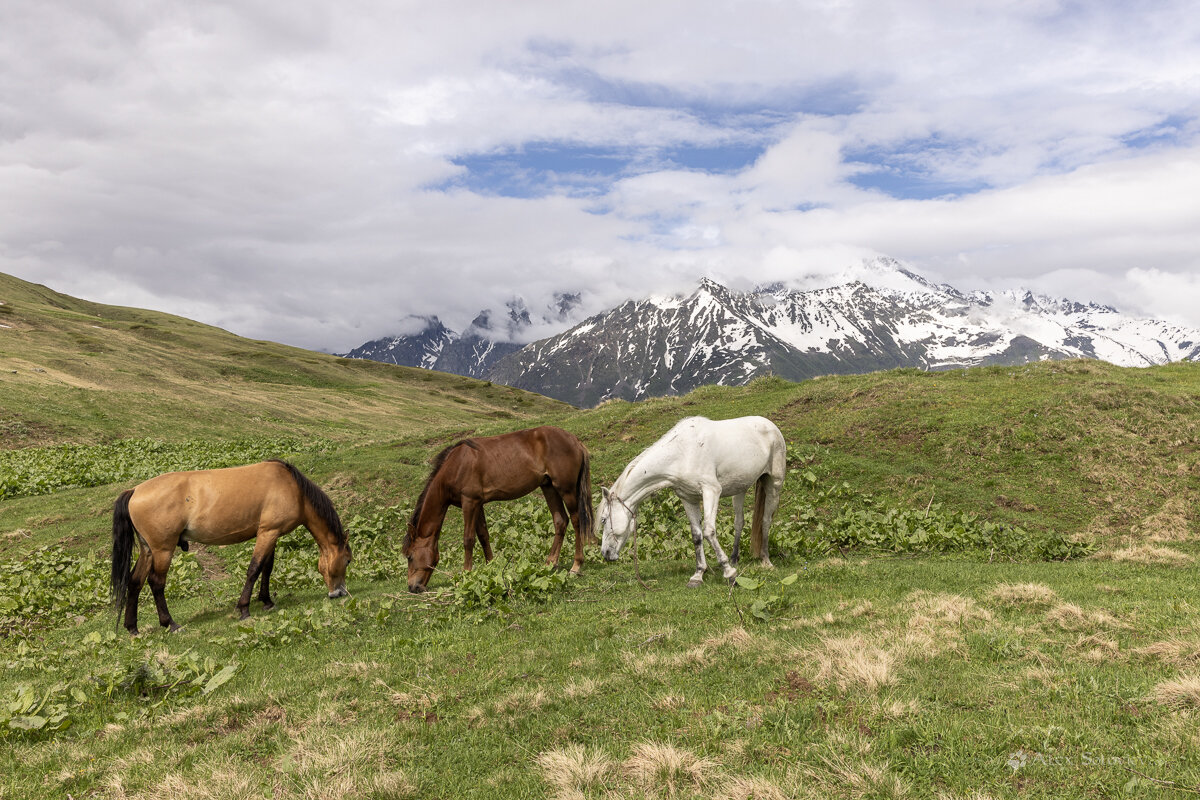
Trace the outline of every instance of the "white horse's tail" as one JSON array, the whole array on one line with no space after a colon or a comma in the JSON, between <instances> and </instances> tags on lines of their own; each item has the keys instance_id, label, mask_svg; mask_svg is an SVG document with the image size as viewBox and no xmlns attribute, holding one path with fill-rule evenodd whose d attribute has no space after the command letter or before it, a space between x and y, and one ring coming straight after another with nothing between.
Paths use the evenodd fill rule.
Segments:
<instances>
[{"instance_id":1,"label":"white horse's tail","mask_svg":"<svg viewBox=\"0 0 1200 800\"><path fill-rule=\"evenodd\" d=\"M771 474L765 473L759 477L756 483L751 535L751 545L752 555L756 558L763 558L765 532L763 528L767 492L767 488L771 480Z\"/></svg>"}]
</instances>

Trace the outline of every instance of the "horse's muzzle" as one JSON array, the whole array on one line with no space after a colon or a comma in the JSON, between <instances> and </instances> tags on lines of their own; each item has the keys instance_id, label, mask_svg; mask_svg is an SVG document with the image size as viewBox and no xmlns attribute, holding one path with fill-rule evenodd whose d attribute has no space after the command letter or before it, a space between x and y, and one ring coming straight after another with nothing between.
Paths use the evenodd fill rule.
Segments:
<instances>
[{"instance_id":1,"label":"horse's muzzle","mask_svg":"<svg viewBox=\"0 0 1200 800\"><path fill-rule=\"evenodd\" d=\"M604 550L602 550L601 554L603 558L606 562L615 562L618 558L618 554L615 552Z\"/></svg>"},{"instance_id":2,"label":"horse's muzzle","mask_svg":"<svg viewBox=\"0 0 1200 800\"><path fill-rule=\"evenodd\" d=\"M417 594L422 593L426 591L426 586L419 584L409 584L408 589L409 593Z\"/></svg>"},{"instance_id":3,"label":"horse's muzzle","mask_svg":"<svg viewBox=\"0 0 1200 800\"><path fill-rule=\"evenodd\" d=\"M338 588L328 593L329 599L334 599L342 597L348 596L349 593L344 586L339 586Z\"/></svg>"}]
</instances>

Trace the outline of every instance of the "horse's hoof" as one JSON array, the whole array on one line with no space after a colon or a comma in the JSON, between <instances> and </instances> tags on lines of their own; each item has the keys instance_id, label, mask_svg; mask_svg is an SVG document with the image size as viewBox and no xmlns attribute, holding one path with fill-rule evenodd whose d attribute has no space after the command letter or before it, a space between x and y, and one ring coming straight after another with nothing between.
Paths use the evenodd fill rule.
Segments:
<instances>
[{"instance_id":1,"label":"horse's hoof","mask_svg":"<svg viewBox=\"0 0 1200 800\"><path fill-rule=\"evenodd\" d=\"M577 568L573 568L569 570L569 574L579 578L582 574L582 569Z\"/></svg>"},{"instance_id":2,"label":"horse's hoof","mask_svg":"<svg viewBox=\"0 0 1200 800\"><path fill-rule=\"evenodd\" d=\"M737 578L736 572L734 575L727 577L727 582L728 580L729 585L733 586L736 582Z\"/></svg>"},{"instance_id":3,"label":"horse's hoof","mask_svg":"<svg viewBox=\"0 0 1200 800\"><path fill-rule=\"evenodd\" d=\"M175 633L184 630L182 626L176 623L172 622L168 627L168 633Z\"/></svg>"},{"instance_id":4,"label":"horse's hoof","mask_svg":"<svg viewBox=\"0 0 1200 800\"><path fill-rule=\"evenodd\" d=\"M693 589L701 587L703 584L702 579L693 579L689 580L686 586L689 588Z\"/></svg>"},{"instance_id":5,"label":"horse's hoof","mask_svg":"<svg viewBox=\"0 0 1200 800\"><path fill-rule=\"evenodd\" d=\"M263 602L263 611L270 611L275 608L275 604L272 602Z\"/></svg>"},{"instance_id":6,"label":"horse's hoof","mask_svg":"<svg viewBox=\"0 0 1200 800\"><path fill-rule=\"evenodd\" d=\"M248 610L239 610L239 621L244 621L250 618L250 614L249 614Z\"/></svg>"},{"instance_id":7,"label":"horse's hoof","mask_svg":"<svg viewBox=\"0 0 1200 800\"><path fill-rule=\"evenodd\" d=\"M133 638L137 638L140 634L137 628L130 628L132 629L127 629L132 639Z\"/></svg>"}]
</instances>

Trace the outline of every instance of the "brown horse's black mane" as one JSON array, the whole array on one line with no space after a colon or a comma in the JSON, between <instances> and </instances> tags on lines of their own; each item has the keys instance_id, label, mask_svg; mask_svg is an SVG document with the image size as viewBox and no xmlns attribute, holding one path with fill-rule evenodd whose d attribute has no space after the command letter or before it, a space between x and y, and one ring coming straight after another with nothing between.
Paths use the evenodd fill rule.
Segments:
<instances>
[{"instance_id":1,"label":"brown horse's black mane","mask_svg":"<svg viewBox=\"0 0 1200 800\"><path fill-rule=\"evenodd\" d=\"M444 465L451 452L460 446L465 445L477 450L479 446L471 439L466 439L454 443L445 448L434 457L430 472L416 503L403 543L403 549L406 553L412 541L413 532L419 519L430 487L434 479Z\"/></svg>"},{"instance_id":2,"label":"brown horse's black mane","mask_svg":"<svg viewBox=\"0 0 1200 800\"><path fill-rule=\"evenodd\" d=\"M324 491L291 464L280 459L268 459L272 462L278 463L287 468L302 491L306 499L333 535L339 547L348 545L346 534L331 501Z\"/></svg>"}]
</instances>

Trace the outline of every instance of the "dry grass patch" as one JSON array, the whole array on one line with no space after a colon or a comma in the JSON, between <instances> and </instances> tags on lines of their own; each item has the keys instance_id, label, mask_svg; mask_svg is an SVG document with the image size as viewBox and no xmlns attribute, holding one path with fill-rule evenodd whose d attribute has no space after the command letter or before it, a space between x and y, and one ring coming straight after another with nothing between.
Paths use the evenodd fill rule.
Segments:
<instances>
[{"instance_id":1,"label":"dry grass patch","mask_svg":"<svg viewBox=\"0 0 1200 800\"><path fill-rule=\"evenodd\" d=\"M395 797L411 796L416 790L403 771L393 765L394 754L400 750L400 743L379 730L338 726L315 725L308 728L295 740L293 749L280 759L276 769L282 773L293 772L301 796L311 800L348 800L374 794Z\"/></svg>"},{"instance_id":2,"label":"dry grass patch","mask_svg":"<svg viewBox=\"0 0 1200 800\"><path fill-rule=\"evenodd\" d=\"M105 785L112 800L248 800L262 796L262 788L250 775L250 770L235 762L227 761L196 763L191 775L169 773L155 785L143 791L131 793L127 791L121 773L111 775Z\"/></svg>"},{"instance_id":3,"label":"dry grass patch","mask_svg":"<svg viewBox=\"0 0 1200 800\"><path fill-rule=\"evenodd\" d=\"M687 666L705 666L711 663L720 655L738 654L751 651L762 653L768 652L774 648L774 643L764 638L756 636L739 627L731 629L720 635L706 639L697 646L681 653L667 654L654 652L648 653L639 653L636 649L623 651L621 657L625 664L638 674L645 674L660 668L669 668L676 669Z\"/></svg>"},{"instance_id":4,"label":"dry grass patch","mask_svg":"<svg viewBox=\"0 0 1200 800\"><path fill-rule=\"evenodd\" d=\"M1100 610L1086 611L1077 605L1069 603L1061 603L1048 611L1045 617L1047 623L1066 631L1075 631L1083 629L1102 627L1111 628L1122 628L1126 626L1106 611Z\"/></svg>"},{"instance_id":5,"label":"dry grass patch","mask_svg":"<svg viewBox=\"0 0 1200 800\"><path fill-rule=\"evenodd\" d=\"M660 697L652 701L651 705L655 710L662 711L673 711L679 709L685 704L686 700L682 696L668 694Z\"/></svg>"},{"instance_id":6,"label":"dry grass patch","mask_svg":"<svg viewBox=\"0 0 1200 800\"><path fill-rule=\"evenodd\" d=\"M736 776L722 781L720 785L711 796L715 800L788 800L789 796L776 784L763 778L755 777Z\"/></svg>"},{"instance_id":7,"label":"dry grass patch","mask_svg":"<svg viewBox=\"0 0 1200 800\"><path fill-rule=\"evenodd\" d=\"M812 795L818 797L863 798L887 798L899 800L910 796L910 788L900 777L892 773L887 763L871 764L862 760L849 760L839 755L820 755L820 767L802 766L802 773L816 785L809 787Z\"/></svg>"},{"instance_id":8,"label":"dry grass patch","mask_svg":"<svg viewBox=\"0 0 1200 800\"><path fill-rule=\"evenodd\" d=\"M960 626L975 621L990 621L992 617L990 611L979 606L974 599L960 595L944 594L936 594L924 591L916 591L907 598L914 612L909 622L909 628L924 628L940 626Z\"/></svg>"},{"instance_id":9,"label":"dry grass patch","mask_svg":"<svg viewBox=\"0 0 1200 800\"><path fill-rule=\"evenodd\" d=\"M632 754L623 764L624 771L641 790L649 795L663 795L674 798L681 790L691 794L698 793L715 777L716 764L711 760L699 757L689 751L665 743L648 742L635 745Z\"/></svg>"},{"instance_id":10,"label":"dry grass patch","mask_svg":"<svg viewBox=\"0 0 1200 800\"><path fill-rule=\"evenodd\" d=\"M1179 542L1192 540L1190 515L1183 495L1177 495L1168 499L1160 510L1147 518L1134 530L1148 541L1156 543L1167 542Z\"/></svg>"},{"instance_id":11,"label":"dry grass patch","mask_svg":"<svg viewBox=\"0 0 1200 800\"><path fill-rule=\"evenodd\" d=\"M1120 659L1120 649L1118 643L1112 638L1099 633L1094 633L1086 636L1080 636L1071 648L1079 653L1080 657L1087 661L1098 664Z\"/></svg>"},{"instance_id":12,"label":"dry grass patch","mask_svg":"<svg viewBox=\"0 0 1200 800\"><path fill-rule=\"evenodd\" d=\"M374 684L385 689L388 701L399 709L411 712L416 711L428 711L436 707L440 698L438 694L415 687L410 691L397 691L380 679L375 679Z\"/></svg>"},{"instance_id":13,"label":"dry grass patch","mask_svg":"<svg viewBox=\"0 0 1200 800\"><path fill-rule=\"evenodd\" d=\"M549 702L550 696L542 687L528 689L522 688L502 698L494 703L492 709L495 715L504 716L512 716L518 712L527 713L537 710Z\"/></svg>"},{"instance_id":14,"label":"dry grass patch","mask_svg":"<svg viewBox=\"0 0 1200 800\"><path fill-rule=\"evenodd\" d=\"M833 684L844 690L852 686L860 686L871 691L898 682L897 670L901 662L900 657L892 651L875 646L859 635L849 637L824 639L818 648L798 654L802 660L817 662L817 670L814 681L826 685Z\"/></svg>"},{"instance_id":15,"label":"dry grass patch","mask_svg":"<svg viewBox=\"0 0 1200 800\"><path fill-rule=\"evenodd\" d=\"M1162 682L1156 685L1152 694L1153 699L1160 704L1178 710L1200 708L1200 676L1193 675Z\"/></svg>"},{"instance_id":16,"label":"dry grass patch","mask_svg":"<svg viewBox=\"0 0 1200 800\"><path fill-rule=\"evenodd\" d=\"M825 627L835 624L837 620L832 612L827 612L810 617L804 617L793 620L788 623L787 627L793 629L801 629Z\"/></svg>"},{"instance_id":17,"label":"dry grass patch","mask_svg":"<svg viewBox=\"0 0 1200 800\"><path fill-rule=\"evenodd\" d=\"M556 790L555 796L562 800L583 796L585 792L605 788L614 772L614 765L602 750L572 744L560 749L550 750L540 754L534 759L541 772L544 781Z\"/></svg>"},{"instance_id":18,"label":"dry grass patch","mask_svg":"<svg viewBox=\"0 0 1200 800\"><path fill-rule=\"evenodd\" d=\"M1154 643L1134 650L1137 655L1142 656L1177 666L1189 666L1200 662L1200 642L1176 638L1166 640Z\"/></svg>"},{"instance_id":19,"label":"dry grass patch","mask_svg":"<svg viewBox=\"0 0 1200 800\"><path fill-rule=\"evenodd\" d=\"M875 714L885 719L894 721L915 716L920 710L920 705L916 699L902 700L891 698L883 698L872 703L872 709Z\"/></svg>"},{"instance_id":20,"label":"dry grass patch","mask_svg":"<svg viewBox=\"0 0 1200 800\"><path fill-rule=\"evenodd\" d=\"M604 685L604 681L591 678L584 678L579 680L573 681L564 686L562 691L565 698L574 700L587 698L593 696Z\"/></svg>"},{"instance_id":21,"label":"dry grass patch","mask_svg":"<svg viewBox=\"0 0 1200 800\"><path fill-rule=\"evenodd\" d=\"M1000 605L1009 607L1022 606L1049 606L1056 602L1058 598L1057 594L1051 589L1043 584L1033 583L1007 584L999 584L989 595L992 600Z\"/></svg>"},{"instance_id":22,"label":"dry grass patch","mask_svg":"<svg viewBox=\"0 0 1200 800\"><path fill-rule=\"evenodd\" d=\"M1135 563L1148 565L1171 566L1186 566L1194 563L1194 557L1171 548L1144 543L1132 545L1128 547L1102 550L1089 557L1098 560L1107 560L1120 563Z\"/></svg>"}]
</instances>

